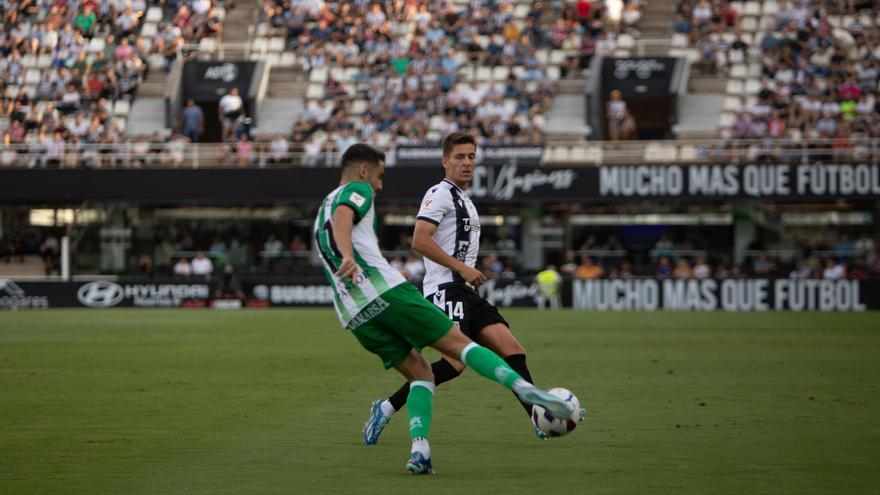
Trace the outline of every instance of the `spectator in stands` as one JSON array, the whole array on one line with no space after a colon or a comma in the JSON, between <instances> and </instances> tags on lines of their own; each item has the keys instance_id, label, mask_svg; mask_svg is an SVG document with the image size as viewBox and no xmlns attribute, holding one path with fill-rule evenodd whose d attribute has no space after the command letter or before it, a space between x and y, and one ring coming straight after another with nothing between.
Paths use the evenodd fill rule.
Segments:
<instances>
[{"instance_id":1,"label":"spectator in stands","mask_svg":"<svg viewBox=\"0 0 880 495\"><path fill-rule=\"evenodd\" d=\"M357 138L349 128L343 128L340 132L335 139L336 149L339 155L345 152L349 147L357 142Z\"/></svg>"},{"instance_id":2,"label":"spectator in stands","mask_svg":"<svg viewBox=\"0 0 880 495\"><path fill-rule=\"evenodd\" d=\"M616 275L617 278L625 279L629 279L634 278L633 268L631 262L625 259L619 263Z\"/></svg>"},{"instance_id":3,"label":"spectator in stands","mask_svg":"<svg viewBox=\"0 0 880 495\"><path fill-rule=\"evenodd\" d=\"M150 255L142 255L138 262L138 271L141 276L152 277L154 276L155 272L153 261L153 259Z\"/></svg>"},{"instance_id":4,"label":"spectator in stands","mask_svg":"<svg viewBox=\"0 0 880 495\"><path fill-rule=\"evenodd\" d=\"M660 258L658 264L657 268L655 272L656 277L663 279L668 278L672 275L672 268L668 258L664 256Z\"/></svg>"},{"instance_id":5,"label":"spectator in stands","mask_svg":"<svg viewBox=\"0 0 880 495\"><path fill-rule=\"evenodd\" d=\"M673 241L670 239L668 234L664 233L661 237L656 243L653 250L653 254L657 256L661 256L668 255L675 247Z\"/></svg>"},{"instance_id":6,"label":"spectator in stands","mask_svg":"<svg viewBox=\"0 0 880 495\"><path fill-rule=\"evenodd\" d=\"M263 247L263 251L262 255L265 257L279 257L282 253L283 248L283 244L272 234L270 234L265 242Z\"/></svg>"},{"instance_id":7,"label":"spectator in stands","mask_svg":"<svg viewBox=\"0 0 880 495\"><path fill-rule=\"evenodd\" d=\"M134 142L131 149L132 153L132 166L136 168L141 168L146 165L147 165L150 152L150 146L149 142L146 138L142 137Z\"/></svg>"},{"instance_id":8,"label":"spectator in stands","mask_svg":"<svg viewBox=\"0 0 880 495\"><path fill-rule=\"evenodd\" d=\"M852 267L847 274L847 278L851 280L864 280L868 278L869 274L867 270L865 265L864 260L858 260L853 263Z\"/></svg>"},{"instance_id":9,"label":"spectator in stands","mask_svg":"<svg viewBox=\"0 0 880 495\"><path fill-rule=\"evenodd\" d=\"M290 161L288 154L290 146L287 140L281 135L276 135L270 144L269 163L274 164L278 164L288 162Z\"/></svg>"},{"instance_id":10,"label":"spectator in stands","mask_svg":"<svg viewBox=\"0 0 880 495\"><path fill-rule=\"evenodd\" d=\"M704 257L698 257L693 267L692 274L694 278L701 279L707 279L711 277L711 269L707 263Z\"/></svg>"},{"instance_id":11,"label":"spectator in stands","mask_svg":"<svg viewBox=\"0 0 880 495\"><path fill-rule=\"evenodd\" d=\"M53 234L50 233L43 242L40 247L40 252L45 264L45 273L47 276L53 274L58 268L60 256L60 246L57 237Z\"/></svg>"},{"instance_id":12,"label":"spectator in stands","mask_svg":"<svg viewBox=\"0 0 880 495\"><path fill-rule=\"evenodd\" d=\"M209 280L213 271L213 264L210 258L207 257L203 251L198 251L195 258L194 257L191 263L192 275L207 280Z\"/></svg>"},{"instance_id":13,"label":"spectator in stands","mask_svg":"<svg viewBox=\"0 0 880 495\"><path fill-rule=\"evenodd\" d=\"M299 235L294 236L289 246L289 250L293 253L300 252L308 250L308 246Z\"/></svg>"},{"instance_id":14,"label":"spectator in stands","mask_svg":"<svg viewBox=\"0 0 880 495\"><path fill-rule=\"evenodd\" d=\"M91 39L94 34L95 27L97 23L97 16L93 10L93 6L90 4L83 4L82 11L76 16L75 23L76 27L86 38Z\"/></svg>"},{"instance_id":15,"label":"spectator in stands","mask_svg":"<svg viewBox=\"0 0 880 495\"><path fill-rule=\"evenodd\" d=\"M227 298L232 298L242 300L246 299L246 296L242 289L241 282L236 273L234 265L230 263L223 267L223 272L218 285L214 292L214 296L216 299Z\"/></svg>"},{"instance_id":16,"label":"spectator in stands","mask_svg":"<svg viewBox=\"0 0 880 495\"><path fill-rule=\"evenodd\" d=\"M189 138L191 142L196 143L200 142L200 138L204 130L204 113L201 107L197 105L193 99L188 99L185 106L181 112L179 123L179 129L181 134Z\"/></svg>"},{"instance_id":17,"label":"spectator in stands","mask_svg":"<svg viewBox=\"0 0 880 495\"><path fill-rule=\"evenodd\" d=\"M60 166L64 158L65 146L61 131L54 132L52 138L45 144L45 162L46 166L53 168L61 167Z\"/></svg>"},{"instance_id":18,"label":"spectator in stands","mask_svg":"<svg viewBox=\"0 0 880 495\"><path fill-rule=\"evenodd\" d=\"M81 96L79 92L73 84L68 84L61 98L61 104L59 108L60 112L64 115L68 115L77 111L80 110L81 102Z\"/></svg>"},{"instance_id":19,"label":"spectator in stands","mask_svg":"<svg viewBox=\"0 0 880 495\"><path fill-rule=\"evenodd\" d=\"M250 142L254 140L252 132L253 128L253 120L243 110L234 121L235 137L236 141L240 140L241 136L245 135Z\"/></svg>"},{"instance_id":20,"label":"spectator in stands","mask_svg":"<svg viewBox=\"0 0 880 495\"><path fill-rule=\"evenodd\" d=\"M488 279L498 279L503 268L503 265L495 254L490 254L483 259L481 265L481 271L485 274Z\"/></svg>"},{"instance_id":21,"label":"spectator in stands","mask_svg":"<svg viewBox=\"0 0 880 495\"><path fill-rule=\"evenodd\" d=\"M115 30L115 35L119 38L130 36L133 32L138 23L138 16L130 5L125 7L124 11L117 16L114 22Z\"/></svg>"},{"instance_id":22,"label":"spectator in stands","mask_svg":"<svg viewBox=\"0 0 880 495\"><path fill-rule=\"evenodd\" d=\"M775 263L768 258L767 254L762 252L757 257L753 263L753 273L758 276L764 276L773 275L777 268Z\"/></svg>"},{"instance_id":23,"label":"spectator in stands","mask_svg":"<svg viewBox=\"0 0 880 495\"><path fill-rule=\"evenodd\" d=\"M226 253L226 244L219 236L215 236L209 248L209 254L213 257L224 257Z\"/></svg>"},{"instance_id":24,"label":"spectator in stands","mask_svg":"<svg viewBox=\"0 0 880 495\"><path fill-rule=\"evenodd\" d=\"M636 125L635 120L627 107L620 91L616 89L612 91L607 104L606 115L608 119L608 139L612 141L618 141L626 139L631 139L635 137Z\"/></svg>"},{"instance_id":25,"label":"spectator in stands","mask_svg":"<svg viewBox=\"0 0 880 495\"><path fill-rule=\"evenodd\" d=\"M234 149L237 156L237 166L244 167L253 164L254 156L253 145L246 134L241 134L235 145Z\"/></svg>"},{"instance_id":26,"label":"spectator in stands","mask_svg":"<svg viewBox=\"0 0 880 495\"><path fill-rule=\"evenodd\" d=\"M413 256L408 256L402 268L410 275L410 280L416 284L420 283L425 273L424 265L422 260Z\"/></svg>"},{"instance_id":27,"label":"spectator in stands","mask_svg":"<svg viewBox=\"0 0 880 495\"><path fill-rule=\"evenodd\" d=\"M690 264L687 259L683 258L677 259L676 265L674 269L671 274L672 278L681 279L685 279L693 277L693 272L691 268Z\"/></svg>"},{"instance_id":28,"label":"spectator in stands","mask_svg":"<svg viewBox=\"0 0 880 495\"><path fill-rule=\"evenodd\" d=\"M564 261L559 270L561 275L568 277L574 277L576 272L578 268L578 264L576 261L576 255L575 251L570 249L566 251L564 257Z\"/></svg>"},{"instance_id":29,"label":"spectator in stands","mask_svg":"<svg viewBox=\"0 0 880 495\"><path fill-rule=\"evenodd\" d=\"M788 277L798 279L806 279L813 278L813 271L805 259L800 259L795 267L790 273Z\"/></svg>"},{"instance_id":30,"label":"spectator in stands","mask_svg":"<svg viewBox=\"0 0 880 495\"><path fill-rule=\"evenodd\" d=\"M581 259L581 264L578 266L575 274L577 278L582 280L597 279L602 277L604 270L601 265L594 263L593 259L589 256L583 256Z\"/></svg>"},{"instance_id":31,"label":"spectator in stands","mask_svg":"<svg viewBox=\"0 0 880 495\"><path fill-rule=\"evenodd\" d=\"M876 253L875 243L872 237L862 234L855 243L854 248L854 252L859 256L865 258L868 265L873 264Z\"/></svg>"},{"instance_id":32,"label":"spectator in stands","mask_svg":"<svg viewBox=\"0 0 880 495\"><path fill-rule=\"evenodd\" d=\"M851 240L849 235L845 233L841 233L838 239L834 244L833 249L834 256L838 258L848 258L854 256L856 252L855 244Z\"/></svg>"},{"instance_id":33,"label":"spectator in stands","mask_svg":"<svg viewBox=\"0 0 880 495\"><path fill-rule=\"evenodd\" d=\"M398 256L391 259L389 263L393 268L402 273L405 277L409 275L404 268L404 261L402 257Z\"/></svg>"},{"instance_id":34,"label":"spectator in stands","mask_svg":"<svg viewBox=\"0 0 880 495\"><path fill-rule=\"evenodd\" d=\"M185 258L180 258L174 266L173 269L173 274L177 276L186 277L190 277L192 274L192 268L190 262Z\"/></svg>"},{"instance_id":35,"label":"spectator in stands","mask_svg":"<svg viewBox=\"0 0 880 495\"><path fill-rule=\"evenodd\" d=\"M311 167L318 166L321 160L321 155L323 144L316 136L312 136L306 142L304 146L304 164Z\"/></svg>"},{"instance_id":36,"label":"spectator in stands","mask_svg":"<svg viewBox=\"0 0 880 495\"><path fill-rule=\"evenodd\" d=\"M824 279L829 280L837 280L846 278L847 273L845 264L833 258L828 258L825 262L825 267L822 273Z\"/></svg>"},{"instance_id":37,"label":"spectator in stands","mask_svg":"<svg viewBox=\"0 0 880 495\"><path fill-rule=\"evenodd\" d=\"M186 144L189 140L185 136L179 135L175 135L166 143L166 147L168 155L168 163L176 168L181 166L185 158Z\"/></svg>"},{"instance_id":38,"label":"spectator in stands","mask_svg":"<svg viewBox=\"0 0 880 495\"><path fill-rule=\"evenodd\" d=\"M220 100L218 104L218 110L220 117L220 121L223 131L223 140L227 140L233 135L235 122L242 110L243 106L243 101L239 94L238 87L233 87L228 94L224 95Z\"/></svg>"}]
</instances>

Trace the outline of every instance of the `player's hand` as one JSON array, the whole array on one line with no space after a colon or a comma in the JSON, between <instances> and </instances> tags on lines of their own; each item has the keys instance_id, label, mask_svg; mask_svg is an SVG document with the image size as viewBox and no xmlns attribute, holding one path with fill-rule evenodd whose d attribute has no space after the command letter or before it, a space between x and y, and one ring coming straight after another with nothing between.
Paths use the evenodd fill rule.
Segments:
<instances>
[{"instance_id":1,"label":"player's hand","mask_svg":"<svg viewBox=\"0 0 880 495\"><path fill-rule=\"evenodd\" d=\"M342 263L336 273L336 275L342 279L353 279L356 275L358 273L359 269L354 259L350 257L343 257Z\"/></svg>"},{"instance_id":2,"label":"player's hand","mask_svg":"<svg viewBox=\"0 0 880 495\"><path fill-rule=\"evenodd\" d=\"M476 288L478 287L487 281L487 277L480 271L474 268L464 264L464 266L458 270L459 275L469 284Z\"/></svg>"}]
</instances>

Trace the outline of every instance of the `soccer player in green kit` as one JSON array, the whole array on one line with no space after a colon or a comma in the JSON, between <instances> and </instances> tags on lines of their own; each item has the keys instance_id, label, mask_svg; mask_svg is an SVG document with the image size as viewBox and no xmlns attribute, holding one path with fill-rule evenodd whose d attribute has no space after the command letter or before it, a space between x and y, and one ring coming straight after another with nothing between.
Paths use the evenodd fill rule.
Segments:
<instances>
[{"instance_id":1,"label":"soccer player in green kit","mask_svg":"<svg viewBox=\"0 0 880 495\"><path fill-rule=\"evenodd\" d=\"M419 351L425 347L432 347L447 355L456 357L480 375L513 391L522 401L542 406L560 419L572 419L577 413L569 403L528 383L495 353L478 345L465 336L441 310L423 298L419 291L388 263L381 253L375 231L374 195L381 191L384 172L384 154L368 145L359 143L348 148L341 157L341 184L324 198L314 225L314 240L323 264L324 272L334 292L334 305L343 327L350 330L365 349L379 356L386 368L394 368L410 382L410 391L406 401L412 446L406 468L414 474L433 474L429 442L434 386L431 366Z\"/></svg>"}]
</instances>

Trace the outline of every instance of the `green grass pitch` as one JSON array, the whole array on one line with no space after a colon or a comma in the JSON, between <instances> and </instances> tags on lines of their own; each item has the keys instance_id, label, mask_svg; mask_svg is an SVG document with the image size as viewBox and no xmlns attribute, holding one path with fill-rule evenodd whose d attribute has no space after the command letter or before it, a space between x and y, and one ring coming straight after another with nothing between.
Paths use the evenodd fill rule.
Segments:
<instances>
[{"instance_id":1,"label":"green grass pitch","mask_svg":"<svg viewBox=\"0 0 880 495\"><path fill-rule=\"evenodd\" d=\"M409 447L405 416L394 417L377 447L361 444L361 428L371 401L394 390L401 381L340 328L331 309L228 312L196 310L61 310L0 313L0 493L7 494L196 494L451 493L458 494L574 493L595 494L866 494L880 491L880 319L877 313L849 314L607 313L503 311L529 354L529 364L539 385L569 387L589 410L588 419L570 436L546 442L536 440L527 418L509 392L470 373L437 389L432 437L433 458L438 476L412 478L404 469Z\"/></svg>"}]
</instances>

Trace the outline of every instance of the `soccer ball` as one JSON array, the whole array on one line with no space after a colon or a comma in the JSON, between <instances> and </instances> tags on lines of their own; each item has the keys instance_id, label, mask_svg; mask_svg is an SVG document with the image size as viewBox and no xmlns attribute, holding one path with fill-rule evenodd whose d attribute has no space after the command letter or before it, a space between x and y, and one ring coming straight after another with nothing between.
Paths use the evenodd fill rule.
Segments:
<instances>
[{"instance_id":1,"label":"soccer ball","mask_svg":"<svg viewBox=\"0 0 880 495\"><path fill-rule=\"evenodd\" d=\"M534 426L550 437L555 437L564 436L576 428L581 419L580 414L576 414L574 419L566 420L557 419L548 411L537 405L533 405L531 418ZM574 404L575 411L580 411L581 407L579 401L568 389L562 388L551 388L548 392Z\"/></svg>"}]
</instances>

